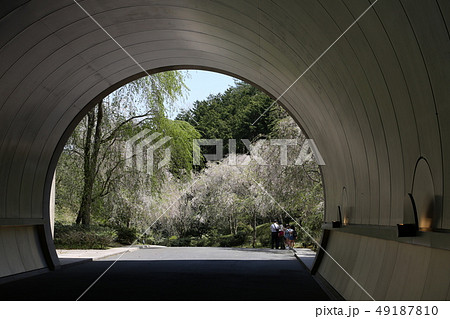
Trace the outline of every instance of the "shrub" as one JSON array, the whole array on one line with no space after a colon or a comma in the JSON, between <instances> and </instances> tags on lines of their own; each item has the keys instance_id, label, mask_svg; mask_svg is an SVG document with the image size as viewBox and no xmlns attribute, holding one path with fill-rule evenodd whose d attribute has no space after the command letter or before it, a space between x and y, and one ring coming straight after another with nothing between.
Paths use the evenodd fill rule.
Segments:
<instances>
[{"instance_id":1,"label":"shrub","mask_svg":"<svg viewBox=\"0 0 450 319\"><path fill-rule=\"evenodd\" d=\"M267 223L265 224L264 224L257 226L256 232L257 242L259 242L262 247L270 247L271 237L270 227L271 223Z\"/></svg>"},{"instance_id":2,"label":"shrub","mask_svg":"<svg viewBox=\"0 0 450 319\"><path fill-rule=\"evenodd\" d=\"M177 237L177 236L173 236L169 238L169 246L174 247L189 247L191 244L191 238L184 237L180 238Z\"/></svg>"},{"instance_id":3,"label":"shrub","mask_svg":"<svg viewBox=\"0 0 450 319\"><path fill-rule=\"evenodd\" d=\"M193 247L202 247L206 246L206 239L201 237L191 237L190 245Z\"/></svg>"},{"instance_id":4,"label":"shrub","mask_svg":"<svg viewBox=\"0 0 450 319\"><path fill-rule=\"evenodd\" d=\"M80 225L63 225L59 223L55 223L55 236L54 241L56 248L63 249L104 249L112 245L117 237L117 232L108 227L100 226L92 226L88 227Z\"/></svg>"},{"instance_id":5,"label":"shrub","mask_svg":"<svg viewBox=\"0 0 450 319\"><path fill-rule=\"evenodd\" d=\"M166 246L170 246L169 241L169 239L167 238L162 237L158 237L156 238L155 239L155 240L153 244L155 245Z\"/></svg>"},{"instance_id":6,"label":"shrub","mask_svg":"<svg viewBox=\"0 0 450 319\"><path fill-rule=\"evenodd\" d=\"M322 235L322 229L321 229L323 221L323 214L320 210L309 214L308 217L303 220L303 226L308 233L319 243ZM298 235L298 240L302 242L307 246L311 246L315 245L315 244L311 237L304 232L302 232L297 229Z\"/></svg>"},{"instance_id":7,"label":"shrub","mask_svg":"<svg viewBox=\"0 0 450 319\"><path fill-rule=\"evenodd\" d=\"M245 224L241 222L239 222L237 227L237 231L238 233L241 232L245 232L249 234L251 234L253 233L253 229L252 226Z\"/></svg>"},{"instance_id":8,"label":"shrub","mask_svg":"<svg viewBox=\"0 0 450 319\"><path fill-rule=\"evenodd\" d=\"M233 247L240 246L244 245L247 241L250 235L246 232L239 232L235 235L232 234L220 236L218 239L218 243L220 247Z\"/></svg>"},{"instance_id":9,"label":"shrub","mask_svg":"<svg viewBox=\"0 0 450 319\"><path fill-rule=\"evenodd\" d=\"M148 245L156 245L157 240L155 238L153 235L145 234L144 234L138 238L141 243Z\"/></svg>"},{"instance_id":10,"label":"shrub","mask_svg":"<svg viewBox=\"0 0 450 319\"><path fill-rule=\"evenodd\" d=\"M130 245L134 243L137 238L138 234L136 229L134 228L121 227L117 227L116 229L117 233L117 242L118 242L125 245Z\"/></svg>"},{"instance_id":11,"label":"shrub","mask_svg":"<svg viewBox=\"0 0 450 319\"><path fill-rule=\"evenodd\" d=\"M214 236L203 235L200 237L191 237L190 247L217 247L218 245L218 236L212 235Z\"/></svg>"}]
</instances>

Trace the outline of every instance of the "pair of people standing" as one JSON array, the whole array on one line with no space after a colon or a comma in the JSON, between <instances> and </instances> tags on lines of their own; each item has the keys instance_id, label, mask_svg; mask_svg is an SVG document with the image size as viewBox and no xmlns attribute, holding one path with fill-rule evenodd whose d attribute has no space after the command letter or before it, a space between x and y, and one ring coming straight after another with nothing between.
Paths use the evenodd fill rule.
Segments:
<instances>
[{"instance_id":1,"label":"pair of people standing","mask_svg":"<svg viewBox=\"0 0 450 319\"><path fill-rule=\"evenodd\" d=\"M284 235L285 245L291 249L293 249L295 244L295 241L297 237L297 232L296 234L295 226L287 224L284 227Z\"/></svg>"},{"instance_id":2,"label":"pair of people standing","mask_svg":"<svg viewBox=\"0 0 450 319\"><path fill-rule=\"evenodd\" d=\"M271 235L271 248L274 249L274 248L279 249L280 243L279 235L280 229L280 225L276 222L278 221L274 220L270 227Z\"/></svg>"},{"instance_id":3,"label":"pair of people standing","mask_svg":"<svg viewBox=\"0 0 450 319\"><path fill-rule=\"evenodd\" d=\"M277 248L276 249L282 248L280 249L285 249L285 247L293 248L295 244L296 234L295 227L287 224L283 225L275 220L274 220L270 227L271 233L271 249Z\"/></svg>"}]
</instances>

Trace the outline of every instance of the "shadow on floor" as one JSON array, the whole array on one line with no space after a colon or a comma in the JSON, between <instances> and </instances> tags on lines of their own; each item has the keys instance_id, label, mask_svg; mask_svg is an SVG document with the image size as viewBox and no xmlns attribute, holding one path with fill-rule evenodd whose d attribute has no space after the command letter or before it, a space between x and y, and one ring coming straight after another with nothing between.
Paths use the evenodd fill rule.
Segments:
<instances>
[{"instance_id":1,"label":"shadow on floor","mask_svg":"<svg viewBox=\"0 0 450 319\"><path fill-rule=\"evenodd\" d=\"M118 261L80 300L169 300L173 301L190 300L218 300L223 301L258 300L330 300L305 268L296 261L288 260L162 260L160 261ZM111 265L113 261L95 261L0 285L0 300L75 300ZM285 293L287 287L293 288L290 294Z\"/></svg>"}]
</instances>

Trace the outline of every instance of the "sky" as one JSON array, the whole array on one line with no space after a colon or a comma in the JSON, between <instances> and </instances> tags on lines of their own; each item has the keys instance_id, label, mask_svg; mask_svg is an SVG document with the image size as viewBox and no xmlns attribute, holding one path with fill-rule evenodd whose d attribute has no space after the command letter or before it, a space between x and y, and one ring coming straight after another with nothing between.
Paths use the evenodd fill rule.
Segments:
<instances>
[{"instance_id":1,"label":"sky","mask_svg":"<svg viewBox=\"0 0 450 319\"><path fill-rule=\"evenodd\" d=\"M198 101L205 100L209 95L214 94L222 93L231 86L234 86L234 78L229 76L213 72L196 70L188 70L189 76L185 81L185 83L190 90L187 97L184 101L178 101L175 105L179 111L177 113L183 109L187 109L192 107L194 102L198 100ZM177 115L175 113L170 117L174 117Z\"/></svg>"}]
</instances>

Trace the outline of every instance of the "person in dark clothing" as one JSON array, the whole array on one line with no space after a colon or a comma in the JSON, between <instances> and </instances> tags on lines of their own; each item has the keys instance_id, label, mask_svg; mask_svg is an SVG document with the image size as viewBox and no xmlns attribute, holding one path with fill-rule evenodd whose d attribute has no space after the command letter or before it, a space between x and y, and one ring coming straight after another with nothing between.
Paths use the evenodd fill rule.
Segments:
<instances>
[{"instance_id":1,"label":"person in dark clothing","mask_svg":"<svg viewBox=\"0 0 450 319\"><path fill-rule=\"evenodd\" d=\"M280 227L277 222L278 221L274 220L270 227L271 235L271 248L274 249L274 248L279 249L279 239L278 234Z\"/></svg>"}]
</instances>

